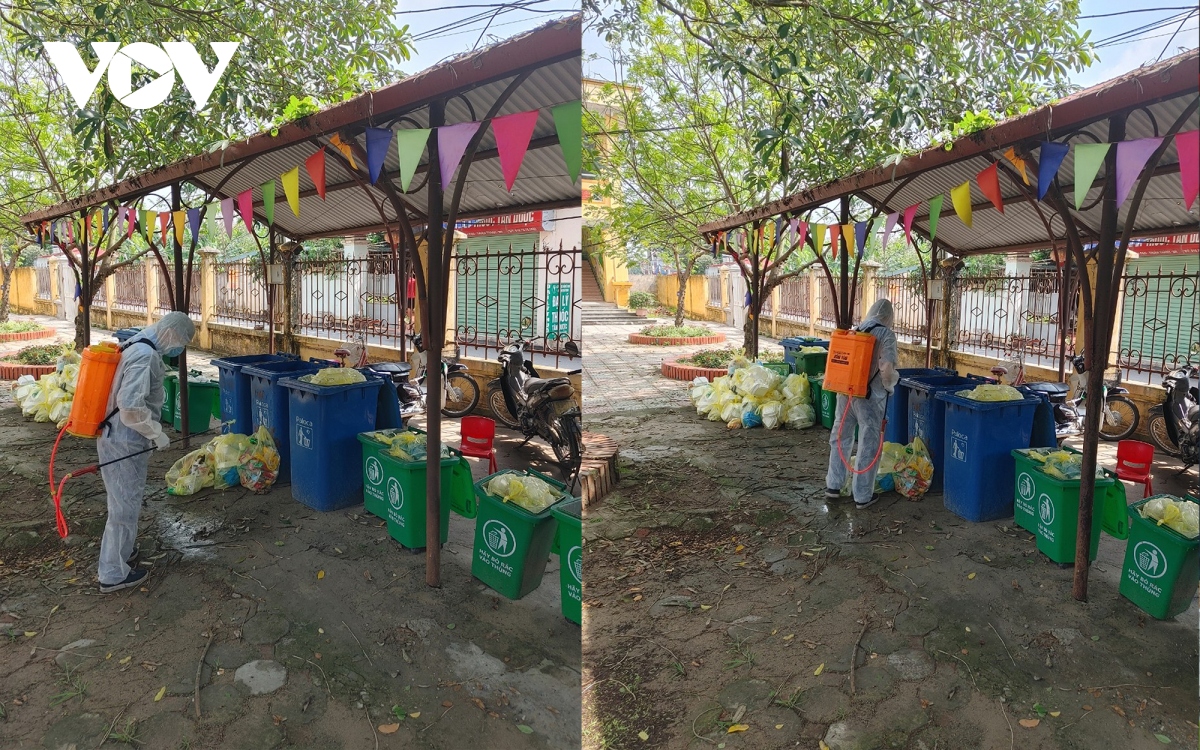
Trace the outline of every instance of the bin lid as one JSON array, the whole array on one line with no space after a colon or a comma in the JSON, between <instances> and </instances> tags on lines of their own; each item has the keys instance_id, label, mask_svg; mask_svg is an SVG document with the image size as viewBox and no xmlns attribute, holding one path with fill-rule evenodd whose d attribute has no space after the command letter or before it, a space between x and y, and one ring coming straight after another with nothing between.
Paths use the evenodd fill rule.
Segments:
<instances>
[{"instance_id":1,"label":"bin lid","mask_svg":"<svg viewBox=\"0 0 1200 750\"><path fill-rule=\"evenodd\" d=\"M1042 402L1039 397L1028 396L1020 400L998 401L979 401L959 396L950 389L941 390L935 388L935 397L940 400L982 411L987 410L996 410L1015 405L1026 405L1035 406Z\"/></svg>"},{"instance_id":2,"label":"bin lid","mask_svg":"<svg viewBox=\"0 0 1200 750\"><path fill-rule=\"evenodd\" d=\"M304 372L292 372L284 374L277 378L280 385L291 390L297 390L319 395L328 395L349 390L366 388L377 389L382 386L383 382L378 376L367 375L367 379L361 382L339 385L332 385L324 386L302 381L296 375L308 374ZM310 372L315 372L321 368L316 365Z\"/></svg>"},{"instance_id":3,"label":"bin lid","mask_svg":"<svg viewBox=\"0 0 1200 750\"><path fill-rule=\"evenodd\" d=\"M555 515L570 518L576 520L581 520L582 500L577 498L575 499L561 501L553 506L552 510Z\"/></svg>"},{"instance_id":4,"label":"bin lid","mask_svg":"<svg viewBox=\"0 0 1200 750\"><path fill-rule=\"evenodd\" d=\"M281 361L262 362L243 367L242 371L248 375L276 380L295 375L316 372L322 367L316 364L294 360L279 360Z\"/></svg>"}]
</instances>

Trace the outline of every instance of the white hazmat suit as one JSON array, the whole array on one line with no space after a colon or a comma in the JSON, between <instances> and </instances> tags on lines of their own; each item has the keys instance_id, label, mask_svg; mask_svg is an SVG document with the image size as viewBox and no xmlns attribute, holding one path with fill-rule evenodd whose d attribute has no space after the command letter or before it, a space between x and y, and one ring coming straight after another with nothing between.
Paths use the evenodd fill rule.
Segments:
<instances>
[{"instance_id":1,"label":"white hazmat suit","mask_svg":"<svg viewBox=\"0 0 1200 750\"><path fill-rule=\"evenodd\" d=\"M882 437L887 398L900 379L896 367L898 361L897 340L892 328L894 321L893 306L888 299L879 299L872 305L864 319L854 330L868 332L875 337L870 374L869 394L867 398L852 398L842 394L838 394L835 418L830 439L831 451L825 487L836 493L844 485L848 471L843 459L848 462L855 452L853 445L856 425L858 429L857 456L854 461L855 474L852 481L853 496L857 505L869 505L872 500L878 464L866 469L875 459ZM841 441L839 456L839 430ZM847 412L847 401L851 406Z\"/></svg>"},{"instance_id":2,"label":"white hazmat suit","mask_svg":"<svg viewBox=\"0 0 1200 750\"><path fill-rule=\"evenodd\" d=\"M111 415L97 440L97 450L100 463L114 461L151 448L164 449L170 444L158 419L165 395L163 384L165 368L162 356L174 356L186 346L194 334L194 324L184 313L173 311L126 342L114 377L106 414ZM151 453L147 452L101 468L101 475L106 489L108 516L101 543L98 572L101 586L120 584L129 576L130 568L126 561L133 553Z\"/></svg>"}]
</instances>

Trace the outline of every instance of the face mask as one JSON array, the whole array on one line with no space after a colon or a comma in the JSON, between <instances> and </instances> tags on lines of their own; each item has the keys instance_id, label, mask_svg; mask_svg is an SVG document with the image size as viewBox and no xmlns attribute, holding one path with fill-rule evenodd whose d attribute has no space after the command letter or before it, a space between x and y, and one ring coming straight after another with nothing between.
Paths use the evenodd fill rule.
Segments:
<instances>
[{"instance_id":1,"label":"face mask","mask_svg":"<svg viewBox=\"0 0 1200 750\"><path fill-rule=\"evenodd\" d=\"M185 348L184 346L178 346L165 350L164 355L169 358L173 358L177 357L182 354Z\"/></svg>"}]
</instances>

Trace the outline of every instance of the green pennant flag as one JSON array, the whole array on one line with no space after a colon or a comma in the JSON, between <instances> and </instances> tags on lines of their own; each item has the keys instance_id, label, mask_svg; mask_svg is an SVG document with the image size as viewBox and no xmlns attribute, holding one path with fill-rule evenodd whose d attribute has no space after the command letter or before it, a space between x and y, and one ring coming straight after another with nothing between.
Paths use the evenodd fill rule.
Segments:
<instances>
[{"instance_id":1,"label":"green pennant flag","mask_svg":"<svg viewBox=\"0 0 1200 750\"><path fill-rule=\"evenodd\" d=\"M402 192L407 193L431 132L431 129L410 129L408 130L399 130L394 133L394 139L397 145L400 173L400 184Z\"/></svg>"},{"instance_id":2,"label":"green pennant flag","mask_svg":"<svg viewBox=\"0 0 1200 750\"><path fill-rule=\"evenodd\" d=\"M551 112L556 128L562 153L567 166L568 174L573 182L577 180L581 171L582 151L582 101L579 100L558 105L552 108Z\"/></svg>"},{"instance_id":3,"label":"green pennant flag","mask_svg":"<svg viewBox=\"0 0 1200 750\"><path fill-rule=\"evenodd\" d=\"M217 214L220 205L218 202L208 203L205 209L205 230L207 242L211 245L217 243L218 231L219 228Z\"/></svg>"},{"instance_id":4,"label":"green pennant flag","mask_svg":"<svg viewBox=\"0 0 1200 750\"><path fill-rule=\"evenodd\" d=\"M931 241L935 237L936 231L944 196L940 194L930 200L930 213L929 217L930 237Z\"/></svg>"},{"instance_id":5,"label":"green pennant flag","mask_svg":"<svg viewBox=\"0 0 1200 750\"><path fill-rule=\"evenodd\" d=\"M261 189L264 207L264 211L268 224L274 224L275 184L274 179L272 181L262 184Z\"/></svg>"},{"instance_id":6,"label":"green pennant flag","mask_svg":"<svg viewBox=\"0 0 1200 750\"><path fill-rule=\"evenodd\" d=\"M1076 209L1079 210L1082 205L1111 145L1107 143L1079 144L1074 146L1074 197Z\"/></svg>"}]
</instances>

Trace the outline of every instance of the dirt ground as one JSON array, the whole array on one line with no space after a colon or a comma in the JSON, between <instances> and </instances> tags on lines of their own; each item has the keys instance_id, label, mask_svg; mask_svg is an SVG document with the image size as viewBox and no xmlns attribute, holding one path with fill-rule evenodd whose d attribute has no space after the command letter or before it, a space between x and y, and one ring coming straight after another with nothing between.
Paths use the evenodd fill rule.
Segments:
<instances>
[{"instance_id":1,"label":"dirt ground","mask_svg":"<svg viewBox=\"0 0 1200 750\"><path fill-rule=\"evenodd\" d=\"M519 602L501 598L469 575L474 523L453 515L450 542L443 548L443 588L431 589L424 583L424 555L410 553L391 540L380 521L356 508L322 515L294 502L286 485L260 497L240 488L179 498L165 496L163 476L182 448L154 455L150 475L153 492L143 511L139 546L152 574L143 588L102 596L96 589L96 559L105 517L103 486L95 475L69 482L64 500L73 534L64 542L55 533L46 477L54 426L23 421L4 385L0 387L0 672L0 748L355 748L467 748L485 738L495 748L560 748L577 746L580 729L580 629L561 617L557 557L552 557L541 587ZM94 445L69 438L57 457L58 474L96 462ZM502 438L501 466L538 460L538 449ZM192 696L200 686L200 718ZM487 466L473 461L477 479Z\"/></svg>"},{"instance_id":2,"label":"dirt ground","mask_svg":"<svg viewBox=\"0 0 1200 750\"><path fill-rule=\"evenodd\" d=\"M684 408L606 414L589 418L589 428L621 443L622 483L585 518L584 748L784 748L951 750L1080 750L1193 746L1197 739L1197 605L1173 621L1154 621L1117 593L1125 544L1105 535L1092 570L1089 603L1071 599L1072 569L1058 567L1036 551L1031 535L1005 521L973 524L949 514L936 494L913 503L892 492L870 510L856 511L848 500L826 505L823 495L829 432L819 427L804 431L729 430Z\"/></svg>"}]
</instances>

